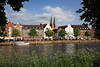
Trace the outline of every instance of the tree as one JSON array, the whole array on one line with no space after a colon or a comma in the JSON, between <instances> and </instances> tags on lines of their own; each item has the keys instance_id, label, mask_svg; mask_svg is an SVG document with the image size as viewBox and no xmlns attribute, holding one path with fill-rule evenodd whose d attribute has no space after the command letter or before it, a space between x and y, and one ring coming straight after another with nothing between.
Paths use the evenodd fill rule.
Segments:
<instances>
[{"instance_id":1,"label":"tree","mask_svg":"<svg viewBox=\"0 0 100 67\"><path fill-rule=\"evenodd\" d=\"M83 23L82 26L87 27L88 27L88 24Z\"/></svg>"},{"instance_id":2,"label":"tree","mask_svg":"<svg viewBox=\"0 0 100 67\"><path fill-rule=\"evenodd\" d=\"M59 32L59 36L63 38L65 38L63 37L67 34L65 30L63 29Z\"/></svg>"},{"instance_id":3,"label":"tree","mask_svg":"<svg viewBox=\"0 0 100 67\"><path fill-rule=\"evenodd\" d=\"M80 29L74 29L74 36L77 38L80 34Z\"/></svg>"},{"instance_id":4,"label":"tree","mask_svg":"<svg viewBox=\"0 0 100 67\"><path fill-rule=\"evenodd\" d=\"M77 9L77 13L81 13L83 15L80 16L81 20L84 20L85 22L89 22L90 25L93 25L91 26L95 28L95 32L96 38L100 39L100 1L98 0L82 0L82 3L81 1L82 8L78 10Z\"/></svg>"},{"instance_id":5,"label":"tree","mask_svg":"<svg viewBox=\"0 0 100 67\"><path fill-rule=\"evenodd\" d=\"M53 36L54 36L54 32L51 30L47 28L47 30L45 31L46 37L47 35L49 39L50 37Z\"/></svg>"},{"instance_id":6,"label":"tree","mask_svg":"<svg viewBox=\"0 0 100 67\"><path fill-rule=\"evenodd\" d=\"M36 29L31 29L29 33L29 36L36 37L34 36L38 36Z\"/></svg>"},{"instance_id":7,"label":"tree","mask_svg":"<svg viewBox=\"0 0 100 67\"><path fill-rule=\"evenodd\" d=\"M0 0L0 28L2 26L5 26L6 22L7 24L7 19L6 15L5 8L6 5L10 5L14 11L20 11L20 8L23 7L23 2L28 1L30 0ZM3 27L2 28L1 30L4 31L6 29Z\"/></svg>"},{"instance_id":8,"label":"tree","mask_svg":"<svg viewBox=\"0 0 100 67\"><path fill-rule=\"evenodd\" d=\"M2 27L0 27L0 37L3 37L4 36L4 32L2 31Z\"/></svg>"},{"instance_id":9,"label":"tree","mask_svg":"<svg viewBox=\"0 0 100 67\"><path fill-rule=\"evenodd\" d=\"M20 36L20 31L17 29L13 29L13 31L12 36L15 37Z\"/></svg>"},{"instance_id":10,"label":"tree","mask_svg":"<svg viewBox=\"0 0 100 67\"><path fill-rule=\"evenodd\" d=\"M86 31L85 33L85 37L86 35L88 39L88 36L92 36L91 35L89 31Z\"/></svg>"}]
</instances>

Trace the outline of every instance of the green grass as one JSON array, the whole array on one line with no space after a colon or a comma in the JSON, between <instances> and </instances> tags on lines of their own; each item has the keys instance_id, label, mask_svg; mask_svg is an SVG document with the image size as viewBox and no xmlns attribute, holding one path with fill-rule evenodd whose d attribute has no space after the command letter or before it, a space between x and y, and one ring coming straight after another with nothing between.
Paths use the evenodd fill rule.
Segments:
<instances>
[{"instance_id":1,"label":"green grass","mask_svg":"<svg viewBox=\"0 0 100 67\"><path fill-rule=\"evenodd\" d=\"M77 52L76 55L73 56L69 55L67 56L63 54L58 53L55 55L49 57L47 56L39 56L34 52L33 51L32 56L18 56L15 54L16 55L12 58L13 57L6 57L0 56L0 67L100 67L100 54L92 54L92 51L90 54L89 51L83 50L81 50Z\"/></svg>"}]
</instances>

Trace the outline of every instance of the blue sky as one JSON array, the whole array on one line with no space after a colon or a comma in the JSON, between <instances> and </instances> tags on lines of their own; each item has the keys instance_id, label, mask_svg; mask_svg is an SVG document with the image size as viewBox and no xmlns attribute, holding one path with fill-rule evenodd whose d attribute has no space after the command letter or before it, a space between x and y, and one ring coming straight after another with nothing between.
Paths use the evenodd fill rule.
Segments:
<instances>
[{"instance_id":1,"label":"blue sky","mask_svg":"<svg viewBox=\"0 0 100 67\"><path fill-rule=\"evenodd\" d=\"M77 1L71 0L31 0L28 2L23 3L24 5L24 7L22 8L20 12L15 12L11 10L11 9L7 4L6 9L7 16L9 21L11 21L15 23L19 22L23 24L34 24L45 23L49 23L50 21L50 17L53 16L51 17L56 17L56 24L60 25L73 24L82 24L82 20L81 22L79 18L79 13L78 15L75 11L80 8L81 8L80 2L82 1L80 0L75 0Z\"/></svg>"}]
</instances>

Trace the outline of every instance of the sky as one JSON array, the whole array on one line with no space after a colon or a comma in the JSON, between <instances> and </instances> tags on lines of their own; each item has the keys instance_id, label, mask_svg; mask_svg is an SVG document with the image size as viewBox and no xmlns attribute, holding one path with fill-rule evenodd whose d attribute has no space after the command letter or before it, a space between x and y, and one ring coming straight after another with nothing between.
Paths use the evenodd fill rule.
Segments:
<instances>
[{"instance_id":1,"label":"sky","mask_svg":"<svg viewBox=\"0 0 100 67\"><path fill-rule=\"evenodd\" d=\"M50 21L51 15L53 19L55 16L56 20L56 24L59 25L75 24L78 25L78 24L82 24L84 22L82 21L81 21L79 16L81 15L79 14L77 14L76 11L77 10L83 6L80 5L81 1L82 0L30 0L29 2L25 2L23 3L24 7L20 9L22 10L18 12L13 11L11 7L8 5L4 8L6 8L6 15L8 19L8 21L10 21L14 23L18 23L31 25L32 24L34 25L42 23L50 23Z\"/></svg>"}]
</instances>

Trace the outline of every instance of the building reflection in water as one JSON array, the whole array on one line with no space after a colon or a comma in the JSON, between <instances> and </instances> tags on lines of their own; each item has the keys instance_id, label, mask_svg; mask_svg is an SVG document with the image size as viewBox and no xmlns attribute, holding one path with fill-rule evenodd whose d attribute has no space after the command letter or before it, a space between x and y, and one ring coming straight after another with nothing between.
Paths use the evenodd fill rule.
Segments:
<instances>
[{"instance_id":1,"label":"building reflection in water","mask_svg":"<svg viewBox=\"0 0 100 67\"><path fill-rule=\"evenodd\" d=\"M11 46L4 46L0 47L0 56L25 56L25 55L30 56L33 54L31 53L35 51L35 53L39 56L52 56L58 53L63 54L74 54L75 50L75 45L73 44L65 44L63 45L42 45L28 46L15 46L17 47Z\"/></svg>"},{"instance_id":2,"label":"building reflection in water","mask_svg":"<svg viewBox=\"0 0 100 67\"><path fill-rule=\"evenodd\" d=\"M12 57L12 58L16 56L19 56L17 57L22 56L23 57L24 56L28 56L28 57L32 55L33 51L34 52L39 56L50 56L57 55L57 53L67 55L74 55L77 51L79 49L85 48L83 49L87 48L85 47L95 49L99 52L100 52L100 45L96 44L98 45L95 44L91 45L86 46L88 45L84 45L80 44L82 45L78 44L80 45L74 44L60 44L62 45L53 44L51 45L37 45L23 46L14 46L16 47L12 46L0 46L0 56Z\"/></svg>"},{"instance_id":3,"label":"building reflection in water","mask_svg":"<svg viewBox=\"0 0 100 67\"><path fill-rule=\"evenodd\" d=\"M66 50L65 50L67 55L74 55L76 51L75 44L67 44L66 46Z\"/></svg>"}]
</instances>

